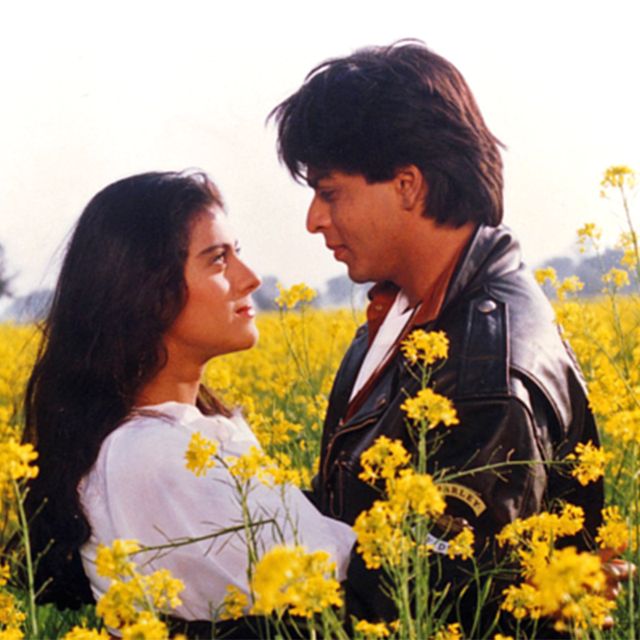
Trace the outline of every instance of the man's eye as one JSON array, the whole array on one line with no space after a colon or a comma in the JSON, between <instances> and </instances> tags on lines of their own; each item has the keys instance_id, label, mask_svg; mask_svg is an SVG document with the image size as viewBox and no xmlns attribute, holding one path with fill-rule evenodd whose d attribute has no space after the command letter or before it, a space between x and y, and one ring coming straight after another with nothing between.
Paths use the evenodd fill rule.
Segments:
<instances>
[{"instance_id":1,"label":"man's eye","mask_svg":"<svg viewBox=\"0 0 640 640\"><path fill-rule=\"evenodd\" d=\"M335 191L331 190L319 190L317 196L324 202L330 203L334 201L335 199Z\"/></svg>"}]
</instances>

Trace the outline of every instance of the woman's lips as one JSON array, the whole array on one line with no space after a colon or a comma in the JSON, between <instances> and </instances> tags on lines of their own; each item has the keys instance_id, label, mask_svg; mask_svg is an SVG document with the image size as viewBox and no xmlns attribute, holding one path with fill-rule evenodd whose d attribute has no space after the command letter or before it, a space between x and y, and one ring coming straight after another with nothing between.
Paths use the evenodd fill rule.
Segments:
<instances>
[{"instance_id":1,"label":"woman's lips","mask_svg":"<svg viewBox=\"0 0 640 640\"><path fill-rule=\"evenodd\" d=\"M242 317L249 318L254 318L256 314L255 309L250 305L246 305L241 307L236 310L236 314Z\"/></svg>"}]
</instances>

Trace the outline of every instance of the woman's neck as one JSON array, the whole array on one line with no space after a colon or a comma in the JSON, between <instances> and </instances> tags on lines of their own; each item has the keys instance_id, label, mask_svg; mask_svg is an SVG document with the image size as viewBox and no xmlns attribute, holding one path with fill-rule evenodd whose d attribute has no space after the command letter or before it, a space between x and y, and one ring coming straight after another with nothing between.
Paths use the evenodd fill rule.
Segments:
<instances>
[{"instance_id":1,"label":"woman's neck","mask_svg":"<svg viewBox=\"0 0 640 640\"><path fill-rule=\"evenodd\" d=\"M176 357L176 353L169 350L167 361L165 365L140 391L136 399L136 406L156 405L165 402L172 401L195 405L205 364L200 364L191 359Z\"/></svg>"}]
</instances>

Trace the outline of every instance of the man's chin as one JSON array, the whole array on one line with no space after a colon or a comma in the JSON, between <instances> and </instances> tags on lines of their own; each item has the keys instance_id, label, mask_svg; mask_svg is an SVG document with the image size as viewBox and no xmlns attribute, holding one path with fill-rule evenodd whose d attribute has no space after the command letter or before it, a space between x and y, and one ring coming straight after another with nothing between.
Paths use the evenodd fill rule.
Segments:
<instances>
[{"instance_id":1,"label":"man's chin","mask_svg":"<svg viewBox=\"0 0 640 640\"><path fill-rule=\"evenodd\" d=\"M349 277L354 283L359 284L363 284L373 282L376 280L369 275L361 273L354 269L348 267L347 272Z\"/></svg>"}]
</instances>

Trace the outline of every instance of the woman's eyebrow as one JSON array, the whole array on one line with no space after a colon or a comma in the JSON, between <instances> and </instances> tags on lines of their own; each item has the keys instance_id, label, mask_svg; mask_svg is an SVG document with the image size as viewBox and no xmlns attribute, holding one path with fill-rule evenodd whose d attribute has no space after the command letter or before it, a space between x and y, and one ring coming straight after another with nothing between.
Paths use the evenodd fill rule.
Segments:
<instances>
[{"instance_id":1,"label":"woman's eyebrow","mask_svg":"<svg viewBox=\"0 0 640 640\"><path fill-rule=\"evenodd\" d=\"M228 250L233 248L237 252L240 247L238 241L234 241L233 245L230 243L219 243L211 245L202 250L198 253L196 257L199 258L210 254L215 251L222 250L220 249Z\"/></svg>"},{"instance_id":2,"label":"woman's eyebrow","mask_svg":"<svg viewBox=\"0 0 640 640\"><path fill-rule=\"evenodd\" d=\"M221 249L225 249L227 250L231 248L231 245L228 243L218 243L209 246L199 252L196 257L202 257L208 255L213 252Z\"/></svg>"}]
</instances>

